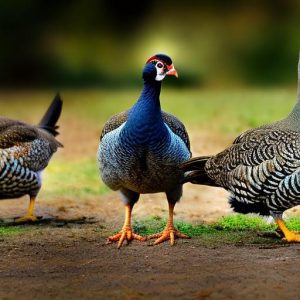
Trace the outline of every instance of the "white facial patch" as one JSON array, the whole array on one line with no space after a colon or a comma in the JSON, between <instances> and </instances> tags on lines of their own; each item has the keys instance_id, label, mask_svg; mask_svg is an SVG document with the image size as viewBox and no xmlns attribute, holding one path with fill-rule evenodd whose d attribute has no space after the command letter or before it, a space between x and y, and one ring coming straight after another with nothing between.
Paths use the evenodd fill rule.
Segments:
<instances>
[{"instance_id":1,"label":"white facial patch","mask_svg":"<svg viewBox=\"0 0 300 300\"><path fill-rule=\"evenodd\" d=\"M156 68L157 74L155 78L156 81L161 81L165 78L166 74L165 70L164 65L162 62L158 61L155 66Z\"/></svg>"}]
</instances>

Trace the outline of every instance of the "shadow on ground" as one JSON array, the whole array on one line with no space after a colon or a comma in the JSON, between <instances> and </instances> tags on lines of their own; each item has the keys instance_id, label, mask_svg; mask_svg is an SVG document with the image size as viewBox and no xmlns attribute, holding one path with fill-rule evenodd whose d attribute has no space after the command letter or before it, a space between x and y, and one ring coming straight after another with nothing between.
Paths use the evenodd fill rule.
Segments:
<instances>
[{"instance_id":1,"label":"shadow on ground","mask_svg":"<svg viewBox=\"0 0 300 300\"><path fill-rule=\"evenodd\" d=\"M57 227L61 227L69 225L74 225L74 224L78 225L91 224L98 223L96 222L98 221L91 217L91 218L84 217L80 218L72 219L54 218L48 217L42 218L44 217L38 217L38 220L34 222L29 222L31 221L19 223L14 222L17 217L16 218L10 219L0 219L0 226L10 227L31 226L39 226L44 225Z\"/></svg>"}]
</instances>

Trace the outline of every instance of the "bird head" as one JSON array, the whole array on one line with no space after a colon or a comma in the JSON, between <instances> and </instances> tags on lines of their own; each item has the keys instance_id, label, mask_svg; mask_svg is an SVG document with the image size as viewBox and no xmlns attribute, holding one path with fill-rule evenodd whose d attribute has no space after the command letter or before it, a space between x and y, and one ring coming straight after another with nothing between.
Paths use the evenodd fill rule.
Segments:
<instances>
[{"instance_id":1,"label":"bird head","mask_svg":"<svg viewBox=\"0 0 300 300\"><path fill-rule=\"evenodd\" d=\"M164 54L156 54L148 59L144 68L143 72L143 76L144 80L149 80L162 81L168 74L168 76L172 76L179 77L170 57Z\"/></svg>"}]
</instances>

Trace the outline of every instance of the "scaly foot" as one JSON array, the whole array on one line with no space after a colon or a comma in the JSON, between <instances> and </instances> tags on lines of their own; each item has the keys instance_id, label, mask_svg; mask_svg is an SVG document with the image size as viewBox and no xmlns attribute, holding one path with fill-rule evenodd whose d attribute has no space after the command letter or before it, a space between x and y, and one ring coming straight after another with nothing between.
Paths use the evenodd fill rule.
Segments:
<instances>
[{"instance_id":1,"label":"scaly foot","mask_svg":"<svg viewBox=\"0 0 300 300\"><path fill-rule=\"evenodd\" d=\"M300 233L292 231L288 231L290 232L286 233L284 238L282 239L285 240L288 242L300 242Z\"/></svg>"},{"instance_id":2,"label":"scaly foot","mask_svg":"<svg viewBox=\"0 0 300 300\"><path fill-rule=\"evenodd\" d=\"M33 223L41 219L43 218L40 215L39 217L35 216L34 211L35 198L36 199L34 196L30 196L30 202L27 213L24 217L19 218L15 219L15 223Z\"/></svg>"},{"instance_id":3,"label":"scaly foot","mask_svg":"<svg viewBox=\"0 0 300 300\"><path fill-rule=\"evenodd\" d=\"M140 241L144 241L147 239L143 237L134 233L131 227L131 226L126 225L128 226L124 226L120 232L118 234L108 237L107 241L108 243L113 242L117 242L118 240L118 244L117 248L120 249L125 239L129 242L134 239Z\"/></svg>"},{"instance_id":4,"label":"scaly foot","mask_svg":"<svg viewBox=\"0 0 300 300\"><path fill-rule=\"evenodd\" d=\"M300 233L294 232L295 231L290 231L286 226L284 222L281 218L280 218L275 219L275 220L280 230L283 232L284 236L283 240L286 240L288 242L300 242Z\"/></svg>"},{"instance_id":5,"label":"scaly foot","mask_svg":"<svg viewBox=\"0 0 300 300\"><path fill-rule=\"evenodd\" d=\"M172 226L167 226L162 232L148 236L147 239L152 239L156 238L154 245L156 245L170 239L170 243L172 247L173 246L175 242L175 238L181 238L188 239L190 238L188 235L184 234L177 230Z\"/></svg>"},{"instance_id":6,"label":"scaly foot","mask_svg":"<svg viewBox=\"0 0 300 300\"><path fill-rule=\"evenodd\" d=\"M19 218L15 219L15 223L20 223L18 224L25 223L33 223L40 220L41 219L43 218L40 216L38 217L34 215L26 215L26 216Z\"/></svg>"}]
</instances>

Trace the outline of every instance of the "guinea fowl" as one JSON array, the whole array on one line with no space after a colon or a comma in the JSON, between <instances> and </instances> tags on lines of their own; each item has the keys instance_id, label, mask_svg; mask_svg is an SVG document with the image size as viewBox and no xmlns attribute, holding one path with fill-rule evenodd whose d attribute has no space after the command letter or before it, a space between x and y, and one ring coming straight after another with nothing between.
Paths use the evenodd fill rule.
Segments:
<instances>
[{"instance_id":1,"label":"guinea fowl","mask_svg":"<svg viewBox=\"0 0 300 300\"><path fill-rule=\"evenodd\" d=\"M245 213L259 213L263 215L271 215L283 233L287 242L300 242L300 234L290 231L286 226L281 216L285 210L300 204L300 58L299 56L298 71L298 97L296 105L288 117L272 124L262 126L258 128L247 131L236 138L232 145L219 154L212 156L194 158L182 164L182 169L186 172L183 182L221 187L225 188L231 193L229 202L236 212Z\"/></svg>"},{"instance_id":2,"label":"guinea fowl","mask_svg":"<svg viewBox=\"0 0 300 300\"><path fill-rule=\"evenodd\" d=\"M147 239L134 233L131 226L131 212L134 205L139 199L139 194L165 192L169 205L169 218L165 229L161 232L147 238L157 238L154 245L169 239L173 246L175 237L189 238L175 229L173 222L173 212L175 204L182 196L182 185L180 181L183 177L183 172L178 168L179 164L191 157L190 150L189 137L183 124L173 115L161 111L160 98L161 83L166 75L178 76L173 64L171 58L163 54L157 54L148 59L143 70L144 87L139 98L130 110L115 115L106 123L101 134L98 157L102 180L113 190L119 190L125 205L125 221L122 230L117 234L108 238L110 242L118 241L118 248L120 248L125 240L129 241L133 239L142 241Z\"/></svg>"},{"instance_id":3,"label":"guinea fowl","mask_svg":"<svg viewBox=\"0 0 300 300\"><path fill-rule=\"evenodd\" d=\"M17 198L28 194L30 197L30 202L27 215L21 218L16 219L15 221L21 223L29 221L34 222L37 218L34 213L34 208L35 200L42 184L41 173L47 166L50 159L57 148L63 146L54 138L58 133L56 123L60 115L62 107L62 101L57 94L47 111L37 126L32 126L19 121L3 117L0 117L0 199L6 199Z\"/></svg>"}]
</instances>

